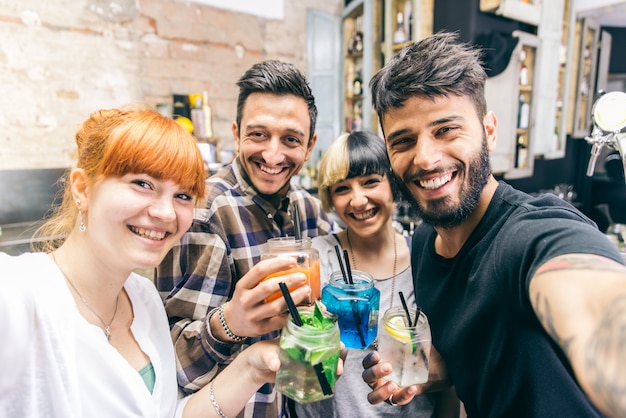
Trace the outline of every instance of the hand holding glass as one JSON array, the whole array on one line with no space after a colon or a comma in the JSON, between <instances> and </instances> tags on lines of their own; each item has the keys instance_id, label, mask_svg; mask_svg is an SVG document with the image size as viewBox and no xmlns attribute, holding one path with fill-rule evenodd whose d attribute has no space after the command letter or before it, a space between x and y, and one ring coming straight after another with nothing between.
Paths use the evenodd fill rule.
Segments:
<instances>
[{"instance_id":1,"label":"hand holding glass","mask_svg":"<svg viewBox=\"0 0 626 418\"><path fill-rule=\"evenodd\" d=\"M387 378L401 387L428 382L428 375L431 344L431 332L427 317L424 313L420 312L419 316L415 322L416 309L408 309L410 317L414 323L409 325L406 313L402 307L392 307L385 312L383 319L384 326L379 333L379 352L382 359L391 363L393 372Z\"/></svg>"},{"instance_id":2,"label":"hand holding glass","mask_svg":"<svg viewBox=\"0 0 626 418\"><path fill-rule=\"evenodd\" d=\"M303 303L310 305L316 300L320 298L320 273L319 254L317 250L311 247L311 238L305 236L301 239L297 239L293 237L279 237L269 239L267 243L267 250L261 256L261 260L281 256L293 256L297 261L297 266L289 270L271 274L262 280L267 280L271 278L297 272L305 273L307 279L303 285L308 285L311 289L311 298ZM272 301L282 297L281 292L277 292L267 297L266 302ZM293 287L288 290L294 290Z\"/></svg>"}]
</instances>

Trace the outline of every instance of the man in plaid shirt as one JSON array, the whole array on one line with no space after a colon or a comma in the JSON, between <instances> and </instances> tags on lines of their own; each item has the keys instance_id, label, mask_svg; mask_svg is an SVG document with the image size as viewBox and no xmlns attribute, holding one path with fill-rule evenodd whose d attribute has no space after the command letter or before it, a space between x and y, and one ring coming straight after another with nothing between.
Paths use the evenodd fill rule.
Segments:
<instances>
[{"instance_id":1,"label":"man in plaid shirt","mask_svg":"<svg viewBox=\"0 0 626 418\"><path fill-rule=\"evenodd\" d=\"M276 291L276 284L257 283L268 274L291 266L278 259L259 262L269 237L295 236L290 207L297 203L301 217L301 231L303 236L313 237L334 231L335 225L321 209L319 201L303 189L290 184L291 177L297 174L311 155L316 140L315 127L317 112L314 98L304 75L292 65L280 61L271 60L253 65L238 81L239 92L236 121L232 127L237 154L236 159L207 180L208 205L196 211L192 226L159 266L156 281L165 303L177 357L179 385L184 392L193 392L207 384L242 350L258 341L277 338L286 318L283 298L264 304L264 298ZM283 400L271 384L265 384L239 415L249 417L277 417L283 415ZM280 278L290 287L304 282L304 274L297 273ZM307 286L291 291L296 302L306 299L310 291Z\"/></svg>"}]
</instances>

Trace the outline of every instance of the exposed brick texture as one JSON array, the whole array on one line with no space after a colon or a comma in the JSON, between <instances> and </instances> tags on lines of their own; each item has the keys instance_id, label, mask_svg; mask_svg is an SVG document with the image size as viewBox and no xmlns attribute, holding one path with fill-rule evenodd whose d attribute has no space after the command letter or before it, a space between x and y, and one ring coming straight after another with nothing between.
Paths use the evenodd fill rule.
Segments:
<instances>
[{"instance_id":1,"label":"exposed brick texture","mask_svg":"<svg viewBox=\"0 0 626 418\"><path fill-rule=\"evenodd\" d=\"M252 63L269 58L285 59L306 71L306 12L309 7L339 16L345 0L285 0L284 19L267 19L186 2L169 0L53 0L1 0L0 5L0 77L2 96L0 103L0 169L33 169L71 166L75 129L93 110L140 102L154 108L157 103L171 101L171 95L208 91L210 104L213 109L214 132L225 148L232 147L231 125L236 113L236 80ZM104 8L110 4L120 5L118 14ZM92 10L100 6L100 15Z\"/></svg>"}]
</instances>

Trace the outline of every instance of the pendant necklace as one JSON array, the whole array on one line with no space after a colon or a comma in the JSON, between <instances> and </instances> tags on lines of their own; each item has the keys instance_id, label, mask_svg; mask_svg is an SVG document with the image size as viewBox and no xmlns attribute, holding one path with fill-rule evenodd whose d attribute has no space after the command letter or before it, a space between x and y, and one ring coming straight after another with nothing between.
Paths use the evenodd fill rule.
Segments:
<instances>
[{"instance_id":1,"label":"pendant necklace","mask_svg":"<svg viewBox=\"0 0 626 418\"><path fill-rule=\"evenodd\" d=\"M110 342L111 333L110 332L110 327L115 318L117 311L119 299L119 293L116 300L114 312L112 317L108 324L100 317L97 312L93 309L67 276L60 267L53 252L50 253L52 258L66 280L74 291L79 297L86 307L99 319L102 324L104 328L104 333L108 341Z\"/></svg>"},{"instance_id":2,"label":"pendant necklace","mask_svg":"<svg viewBox=\"0 0 626 418\"><path fill-rule=\"evenodd\" d=\"M396 273L397 263L397 258L396 237L394 232L393 240L394 254L394 259L392 279L391 293L390 304L390 309L393 305L393 298L395 290ZM350 248L350 252L352 267L353 269L357 270L356 264L355 253L351 244L349 232L349 227L346 231L346 236L349 248Z\"/></svg>"}]
</instances>

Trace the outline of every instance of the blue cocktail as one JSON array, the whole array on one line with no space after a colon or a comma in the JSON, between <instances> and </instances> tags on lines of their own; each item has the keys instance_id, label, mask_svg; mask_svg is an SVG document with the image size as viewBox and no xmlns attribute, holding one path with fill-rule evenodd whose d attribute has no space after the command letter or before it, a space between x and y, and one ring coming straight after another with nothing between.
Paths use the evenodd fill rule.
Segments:
<instances>
[{"instance_id":1,"label":"blue cocktail","mask_svg":"<svg viewBox=\"0 0 626 418\"><path fill-rule=\"evenodd\" d=\"M322 301L329 312L335 314L338 318L341 340L347 348L363 349L369 346L376 337L378 328L380 293L374 286L374 281L371 275L362 271L352 270L353 284L346 283L341 272L335 272L331 274L330 282L322 289Z\"/></svg>"}]
</instances>

